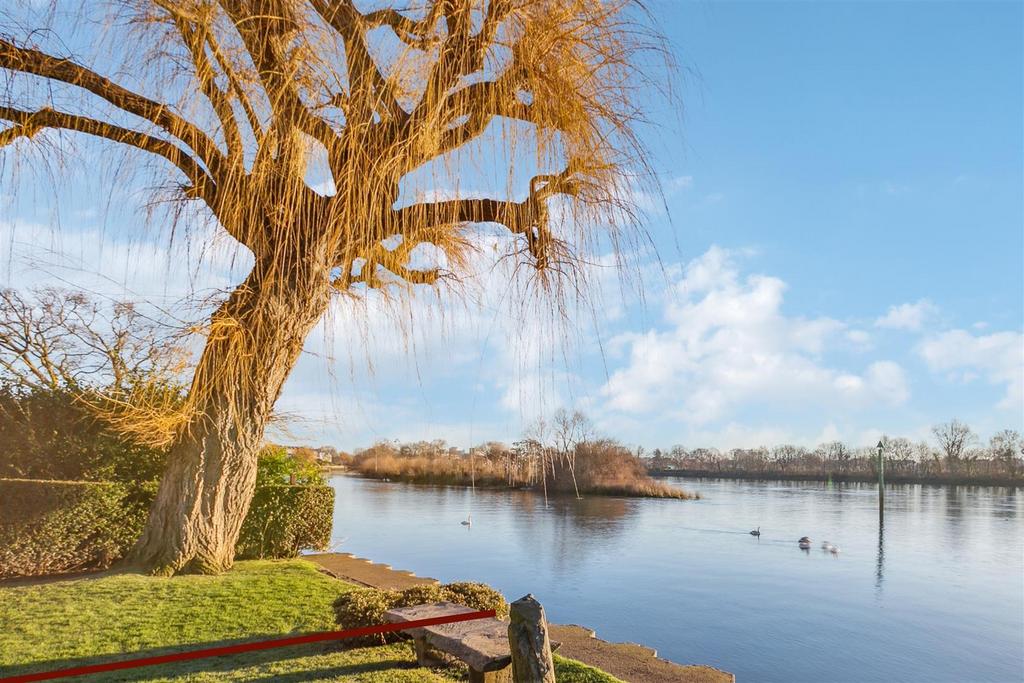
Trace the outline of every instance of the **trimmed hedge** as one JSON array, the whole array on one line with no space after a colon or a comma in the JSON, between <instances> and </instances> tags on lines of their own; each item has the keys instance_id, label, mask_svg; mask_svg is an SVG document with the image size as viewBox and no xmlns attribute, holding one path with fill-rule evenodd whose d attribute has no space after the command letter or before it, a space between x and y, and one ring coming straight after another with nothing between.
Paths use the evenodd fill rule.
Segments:
<instances>
[{"instance_id":1,"label":"trimmed hedge","mask_svg":"<svg viewBox=\"0 0 1024 683\"><path fill-rule=\"evenodd\" d=\"M236 551L237 556L244 559L293 558L300 550L307 549L324 550L329 545L333 521L334 489L327 486L279 485L265 485L257 488L241 531Z\"/></svg>"},{"instance_id":2,"label":"trimmed hedge","mask_svg":"<svg viewBox=\"0 0 1024 683\"><path fill-rule=\"evenodd\" d=\"M510 607L500 592L482 583L460 582L442 585L427 584L400 591L365 589L346 592L335 601L334 606L337 623L345 629L369 626L385 623L384 612L394 608L448 601L477 610L495 610L499 618L507 618ZM371 635L357 640L362 644L379 644L399 641L404 637L397 633Z\"/></svg>"},{"instance_id":3,"label":"trimmed hedge","mask_svg":"<svg viewBox=\"0 0 1024 683\"><path fill-rule=\"evenodd\" d=\"M140 534L156 491L155 482L130 487L121 483L13 479L0 479L0 577L44 575L107 567L124 555ZM328 545L332 526L334 490L326 486L273 486L258 487L240 535L237 556L247 558L292 558L302 549L323 549Z\"/></svg>"},{"instance_id":4,"label":"trimmed hedge","mask_svg":"<svg viewBox=\"0 0 1024 683\"><path fill-rule=\"evenodd\" d=\"M0 479L0 576L53 574L108 566L122 555L140 533L145 519L145 506L140 506L124 485L114 483Z\"/></svg>"}]
</instances>

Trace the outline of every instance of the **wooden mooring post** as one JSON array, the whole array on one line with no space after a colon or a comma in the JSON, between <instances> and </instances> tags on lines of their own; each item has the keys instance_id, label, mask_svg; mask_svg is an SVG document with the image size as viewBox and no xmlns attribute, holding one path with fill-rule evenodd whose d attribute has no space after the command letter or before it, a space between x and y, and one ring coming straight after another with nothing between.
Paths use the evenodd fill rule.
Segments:
<instances>
[{"instance_id":1,"label":"wooden mooring post","mask_svg":"<svg viewBox=\"0 0 1024 683\"><path fill-rule=\"evenodd\" d=\"M514 683L556 683L555 673L547 624L543 608L533 595L529 594L510 604L510 622L508 628L508 635L512 661L512 679Z\"/></svg>"}]
</instances>

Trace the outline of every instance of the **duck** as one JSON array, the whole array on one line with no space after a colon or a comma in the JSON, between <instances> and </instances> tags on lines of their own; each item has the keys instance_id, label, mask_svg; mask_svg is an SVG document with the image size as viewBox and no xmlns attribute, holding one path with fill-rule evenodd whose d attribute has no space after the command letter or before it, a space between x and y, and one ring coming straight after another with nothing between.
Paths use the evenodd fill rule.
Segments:
<instances>
[{"instance_id":1,"label":"duck","mask_svg":"<svg viewBox=\"0 0 1024 683\"><path fill-rule=\"evenodd\" d=\"M799 538L798 544L801 549L808 549L811 544L811 539L806 536Z\"/></svg>"},{"instance_id":2,"label":"duck","mask_svg":"<svg viewBox=\"0 0 1024 683\"><path fill-rule=\"evenodd\" d=\"M830 542L826 541L824 541L821 546L822 550L830 551L835 547Z\"/></svg>"},{"instance_id":3,"label":"duck","mask_svg":"<svg viewBox=\"0 0 1024 683\"><path fill-rule=\"evenodd\" d=\"M754 530L751 530L749 533L750 535L758 537L760 536L760 527L758 527Z\"/></svg>"},{"instance_id":4,"label":"duck","mask_svg":"<svg viewBox=\"0 0 1024 683\"><path fill-rule=\"evenodd\" d=\"M466 520L461 521L460 524L464 526L471 526L472 524L471 515L472 514L468 515Z\"/></svg>"},{"instance_id":5,"label":"duck","mask_svg":"<svg viewBox=\"0 0 1024 683\"><path fill-rule=\"evenodd\" d=\"M840 548L837 546L834 545L830 546L829 551L834 555L838 555L840 552Z\"/></svg>"}]
</instances>

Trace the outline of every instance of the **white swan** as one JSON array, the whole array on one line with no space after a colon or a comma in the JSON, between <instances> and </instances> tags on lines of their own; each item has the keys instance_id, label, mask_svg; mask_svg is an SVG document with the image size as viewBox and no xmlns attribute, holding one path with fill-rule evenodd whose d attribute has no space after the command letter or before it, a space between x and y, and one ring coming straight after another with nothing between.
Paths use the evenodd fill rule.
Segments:
<instances>
[{"instance_id":1,"label":"white swan","mask_svg":"<svg viewBox=\"0 0 1024 683\"><path fill-rule=\"evenodd\" d=\"M466 520L460 522L461 525L466 526L471 526L472 524L471 514L469 515L468 515Z\"/></svg>"}]
</instances>

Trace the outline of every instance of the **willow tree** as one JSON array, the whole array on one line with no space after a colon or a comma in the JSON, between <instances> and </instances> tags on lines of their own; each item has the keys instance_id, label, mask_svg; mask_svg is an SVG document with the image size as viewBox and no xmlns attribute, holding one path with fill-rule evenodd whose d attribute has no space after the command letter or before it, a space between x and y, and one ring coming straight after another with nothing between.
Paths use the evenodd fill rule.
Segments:
<instances>
[{"instance_id":1,"label":"willow tree","mask_svg":"<svg viewBox=\"0 0 1024 683\"><path fill-rule=\"evenodd\" d=\"M480 233L473 224L496 223L515 236L509 255L536 268L537 291L556 292L561 277L574 274L599 232L615 250L633 214L637 172L647 168L634 126L642 119L641 84L652 84L645 54L658 45L641 8L626 0L428 0L423 7L359 9L353 0L111 0L98 6L111 17L106 30L129 32L145 51L123 46L123 65L106 53L65 54L59 33L77 14L41 32L21 21L0 38L0 66L10 79L0 102L0 146L27 147L36 135L85 134L162 159L173 172L179 201L201 203L223 231L253 254L252 270L211 315L185 406L170 419L153 420L134 430L168 447L168 463L148 523L129 560L153 572L219 572L231 566L238 531L254 491L257 451L273 407L308 335L336 295L374 288L429 286L463 274ZM497 164L526 148L534 162L528 179L508 167L509 192L496 197L462 196L451 189L399 202L399 183L419 169ZM337 191L332 196L316 192L306 183L312 165L322 162ZM424 244L434 260L418 258ZM39 146L45 155L60 146Z\"/></svg>"}]
</instances>

